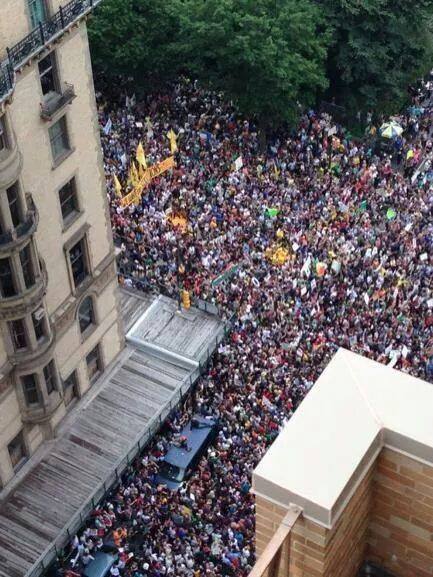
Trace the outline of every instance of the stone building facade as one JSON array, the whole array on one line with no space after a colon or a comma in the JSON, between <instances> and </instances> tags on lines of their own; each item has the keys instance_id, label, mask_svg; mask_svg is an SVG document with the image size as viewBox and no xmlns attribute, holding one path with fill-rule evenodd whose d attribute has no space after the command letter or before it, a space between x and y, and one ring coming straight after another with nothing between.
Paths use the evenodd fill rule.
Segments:
<instances>
[{"instance_id":1,"label":"stone building facade","mask_svg":"<svg viewBox=\"0 0 433 577\"><path fill-rule=\"evenodd\" d=\"M107 203L92 73L85 18L101 0L3 0L0 4L0 379L0 489L6 485L25 461L44 440L52 437L58 424L79 397L85 393L123 346L123 335L118 307L116 269Z\"/></svg>"}]
</instances>

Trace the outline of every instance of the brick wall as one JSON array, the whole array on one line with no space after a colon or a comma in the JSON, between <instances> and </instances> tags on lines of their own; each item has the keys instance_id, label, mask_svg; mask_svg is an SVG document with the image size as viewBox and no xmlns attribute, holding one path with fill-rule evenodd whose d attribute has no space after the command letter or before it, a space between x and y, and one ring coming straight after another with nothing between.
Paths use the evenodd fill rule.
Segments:
<instances>
[{"instance_id":1,"label":"brick wall","mask_svg":"<svg viewBox=\"0 0 433 577\"><path fill-rule=\"evenodd\" d=\"M336 577L354 577L365 557L366 538L371 500L371 486L373 475L372 469L360 485L350 500L345 510L332 530L328 530L312 521L301 516L295 524L286 543L283 548L279 573L279 577ZM284 508L274 504L261 497L256 497L256 553L258 558L278 528L286 512ZM288 566L290 561L290 571Z\"/></svg>"},{"instance_id":2,"label":"brick wall","mask_svg":"<svg viewBox=\"0 0 433 577\"><path fill-rule=\"evenodd\" d=\"M360 484L333 528L328 530L301 516L295 524L283 548L278 577L355 577L359 568L364 560L369 560L387 569L397 577L433 577L433 468L389 449L383 449L376 462ZM258 558L279 526L286 512L284 508L274 504L261 497L256 497L256 550Z\"/></svg>"},{"instance_id":3,"label":"brick wall","mask_svg":"<svg viewBox=\"0 0 433 577\"><path fill-rule=\"evenodd\" d=\"M433 468L423 464L389 449L384 449L378 460L373 485L373 508L370 522L368 538L367 558L381 565L398 577L433 577Z\"/></svg>"}]
</instances>

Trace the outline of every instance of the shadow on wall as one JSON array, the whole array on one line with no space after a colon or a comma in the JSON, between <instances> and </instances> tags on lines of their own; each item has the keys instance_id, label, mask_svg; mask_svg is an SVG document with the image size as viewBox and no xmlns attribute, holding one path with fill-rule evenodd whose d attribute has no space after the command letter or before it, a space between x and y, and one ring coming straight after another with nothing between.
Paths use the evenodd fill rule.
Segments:
<instances>
[{"instance_id":1,"label":"shadow on wall","mask_svg":"<svg viewBox=\"0 0 433 577\"><path fill-rule=\"evenodd\" d=\"M363 566L359 572L357 577L395 577L391 573L374 564L367 561Z\"/></svg>"}]
</instances>

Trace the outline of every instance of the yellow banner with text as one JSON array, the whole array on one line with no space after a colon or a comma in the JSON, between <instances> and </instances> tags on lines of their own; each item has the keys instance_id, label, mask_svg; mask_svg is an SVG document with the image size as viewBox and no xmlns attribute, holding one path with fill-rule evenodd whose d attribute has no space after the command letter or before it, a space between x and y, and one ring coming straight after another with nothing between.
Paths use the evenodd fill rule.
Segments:
<instances>
[{"instance_id":1,"label":"yellow banner with text","mask_svg":"<svg viewBox=\"0 0 433 577\"><path fill-rule=\"evenodd\" d=\"M144 188L150 184L152 180L175 166L174 156L167 157L168 158L145 169L136 187L119 201L120 206L124 207L132 204L136 204L140 201L142 192L143 192Z\"/></svg>"}]
</instances>

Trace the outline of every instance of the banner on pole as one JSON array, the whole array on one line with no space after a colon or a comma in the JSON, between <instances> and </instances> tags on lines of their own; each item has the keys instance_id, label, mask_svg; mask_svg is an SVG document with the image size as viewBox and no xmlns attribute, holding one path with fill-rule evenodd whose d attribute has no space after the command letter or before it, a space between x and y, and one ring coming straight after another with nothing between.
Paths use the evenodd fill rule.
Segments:
<instances>
[{"instance_id":1,"label":"banner on pole","mask_svg":"<svg viewBox=\"0 0 433 577\"><path fill-rule=\"evenodd\" d=\"M173 155L164 160L151 166L144 171L142 177L132 191L121 199L119 203L122 207L128 206L132 204L136 204L140 201L141 195L145 187L149 185L153 179L157 177L168 170L172 169L175 165Z\"/></svg>"}]
</instances>

